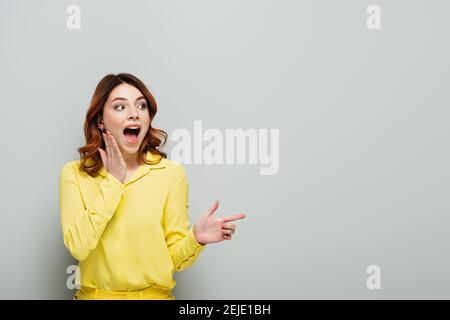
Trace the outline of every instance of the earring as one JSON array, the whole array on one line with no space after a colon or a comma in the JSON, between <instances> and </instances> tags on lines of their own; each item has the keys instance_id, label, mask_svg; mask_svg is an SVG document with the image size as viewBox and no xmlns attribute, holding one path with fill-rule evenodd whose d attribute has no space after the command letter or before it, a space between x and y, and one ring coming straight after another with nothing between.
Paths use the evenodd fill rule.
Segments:
<instances>
[{"instance_id":1,"label":"earring","mask_svg":"<svg viewBox=\"0 0 450 320\"><path fill-rule=\"evenodd\" d=\"M100 128L99 128L102 133L105 133L106 131L104 127Z\"/></svg>"}]
</instances>

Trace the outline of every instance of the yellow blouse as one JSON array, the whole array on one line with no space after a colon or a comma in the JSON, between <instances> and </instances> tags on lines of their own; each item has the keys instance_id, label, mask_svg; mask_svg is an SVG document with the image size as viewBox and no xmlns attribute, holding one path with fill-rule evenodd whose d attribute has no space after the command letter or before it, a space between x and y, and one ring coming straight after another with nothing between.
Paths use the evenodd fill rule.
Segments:
<instances>
[{"instance_id":1,"label":"yellow blouse","mask_svg":"<svg viewBox=\"0 0 450 320\"><path fill-rule=\"evenodd\" d=\"M60 175L60 207L61 221L64 243L73 257L79 261L80 285L110 291L136 291L153 285L170 291L177 284L173 277L175 271L181 271L193 264L206 246L197 242L193 234L193 226L189 227L188 202L188 184L185 167L174 161L163 158L157 165L141 165L130 180L123 184L103 167L98 176L94 178L79 170L80 160L68 162L62 167ZM154 161L161 157L148 152L147 159Z\"/></svg>"}]
</instances>

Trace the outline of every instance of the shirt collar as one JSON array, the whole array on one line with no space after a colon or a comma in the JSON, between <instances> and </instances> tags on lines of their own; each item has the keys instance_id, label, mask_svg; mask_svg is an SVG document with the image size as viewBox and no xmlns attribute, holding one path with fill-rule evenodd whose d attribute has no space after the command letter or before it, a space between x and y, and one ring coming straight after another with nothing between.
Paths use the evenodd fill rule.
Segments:
<instances>
[{"instance_id":1,"label":"shirt collar","mask_svg":"<svg viewBox=\"0 0 450 320\"><path fill-rule=\"evenodd\" d=\"M137 179L146 174L151 170L158 169L162 169L166 167L163 163L163 159L160 155L151 153L150 151L147 151L146 159L151 162L155 162L159 160L161 160L157 163L153 164L144 164L139 167L136 171L133 179L128 182L127 184ZM107 173L107 172L104 166L103 166L99 172L99 176L100 175L104 178L106 177Z\"/></svg>"}]
</instances>

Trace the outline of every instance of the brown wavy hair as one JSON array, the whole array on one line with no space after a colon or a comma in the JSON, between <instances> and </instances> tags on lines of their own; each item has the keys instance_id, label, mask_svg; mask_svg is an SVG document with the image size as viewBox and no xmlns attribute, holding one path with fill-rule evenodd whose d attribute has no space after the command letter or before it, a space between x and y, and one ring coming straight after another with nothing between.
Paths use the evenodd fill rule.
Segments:
<instances>
[{"instance_id":1,"label":"brown wavy hair","mask_svg":"<svg viewBox=\"0 0 450 320\"><path fill-rule=\"evenodd\" d=\"M85 119L84 130L86 145L77 149L80 155L80 171L85 172L93 177L97 176L103 165L102 159L98 150L99 147L106 150L101 131L97 125L97 120L102 116L103 112L104 106L112 90L119 85L125 83L131 85L140 90L146 100L149 107L147 109L150 116L150 123L149 128L140 146L138 151L141 161L146 164L156 164L163 158L167 158L167 154L159 150L166 144L167 138L167 133L160 129L152 128L152 121L157 111L157 104L152 94L143 82L133 75L126 73L120 73L116 75L109 74L102 78L96 88L92 98ZM148 151L161 157L156 163L147 161L146 157Z\"/></svg>"}]
</instances>

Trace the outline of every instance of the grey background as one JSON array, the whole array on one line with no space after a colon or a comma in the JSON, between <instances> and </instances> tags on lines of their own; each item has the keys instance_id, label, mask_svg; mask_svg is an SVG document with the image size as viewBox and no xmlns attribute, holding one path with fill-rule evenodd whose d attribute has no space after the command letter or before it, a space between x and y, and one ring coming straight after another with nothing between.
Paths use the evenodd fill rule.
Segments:
<instances>
[{"instance_id":1,"label":"grey background","mask_svg":"<svg viewBox=\"0 0 450 320\"><path fill-rule=\"evenodd\" d=\"M141 78L154 94L160 107L154 125L170 133L177 128L193 129L194 120L202 120L204 129L280 128L280 173L261 177L258 165L186 165L190 184L190 214L192 223L218 198L220 202L217 217L245 211L247 218L238 222L237 232L232 241L209 245L194 266L175 276L177 283L174 292L177 299L375 299L450 298L449 217L450 202L449 101L449 1L363 1L359 0L261 1L199 1L34 1L0 0L0 80L3 137L1 141L2 211L0 229L0 299L70 299L74 291L66 289L66 267L75 263L63 245L59 216L59 170L65 162L79 158L76 149L85 143L82 128L86 111L97 82L107 73L130 72ZM381 6L382 28L376 31L366 29L366 8L372 4ZM66 8L72 3L81 7L81 30L68 30ZM382 290L368 290L366 268L373 264L380 266Z\"/></svg>"}]
</instances>

